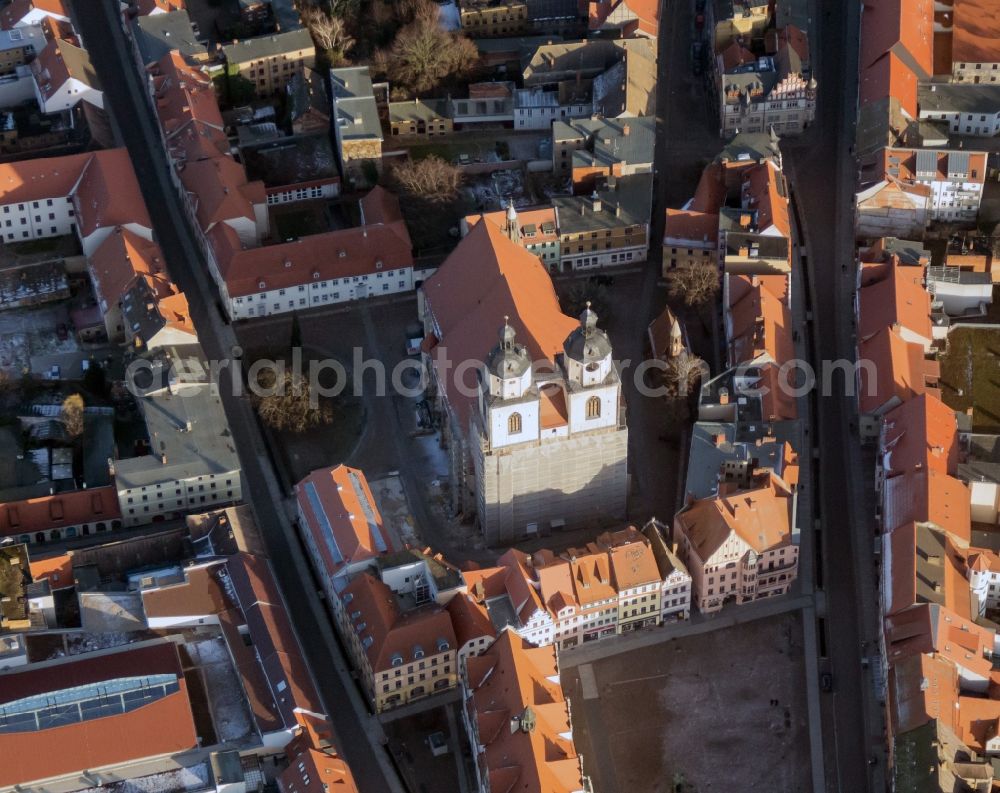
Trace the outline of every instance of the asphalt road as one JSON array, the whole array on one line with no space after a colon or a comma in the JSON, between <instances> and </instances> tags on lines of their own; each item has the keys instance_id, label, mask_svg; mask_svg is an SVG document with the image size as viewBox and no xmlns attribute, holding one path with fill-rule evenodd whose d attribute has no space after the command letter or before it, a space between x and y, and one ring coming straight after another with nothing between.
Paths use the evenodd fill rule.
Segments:
<instances>
[{"instance_id":1,"label":"asphalt road","mask_svg":"<svg viewBox=\"0 0 1000 793\"><path fill-rule=\"evenodd\" d=\"M878 620L872 552L873 520L871 481L854 426L857 406L842 382L835 380L831 394L816 393L816 410L819 453L814 474L820 490L816 511L822 531L821 550L822 566L816 579L825 596L825 616L820 624L834 679L835 694L824 696L825 721L833 727L826 740L828 790L849 793L879 789L884 760L881 714L870 678L861 665L861 641L874 642ZM844 3L840 0L816 0L815 31L811 38L819 95L815 122L801 139L782 142L786 171L791 179L808 260L807 272L813 317L812 338L814 367L825 361L854 358L852 295L854 267L853 198L855 167L851 152L856 118L859 3ZM867 764L873 754L880 760L873 768Z\"/></svg>"},{"instance_id":2,"label":"asphalt road","mask_svg":"<svg viewBox=\"0 0 1000 793\"><path fill-rule=\"evenodd\" d=\"M248 400L232 395L227 378L222 378L220 393L242 466L243 492L258 521L300 641L328 713L333 722L340 749L365 791L397 791L402 789L377 741L381 731L366 712L357 691L349 686L345 660L333 638L330 623L317 596L311 573L287 514L285 494L280 490L255 416ZM118 2L74 0L75 22L84 39L92 43L89 54L104 88L105 103L118 121L119 133L130 154L170 274L186 294L203 349L210 360L228 359L236 342L232 329L223 321L216 306L218 294L168 175L169 169L145 88L117 16Z\"/></svg>"}]
</instances>

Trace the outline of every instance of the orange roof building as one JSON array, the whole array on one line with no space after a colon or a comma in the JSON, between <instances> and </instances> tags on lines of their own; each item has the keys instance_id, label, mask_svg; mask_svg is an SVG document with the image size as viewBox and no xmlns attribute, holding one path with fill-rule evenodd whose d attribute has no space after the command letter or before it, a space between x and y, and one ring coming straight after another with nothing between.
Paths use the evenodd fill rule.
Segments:
<instances>
[{"instance_id":1,"label":"orange roof building","mask_svg":"<svg viewBox=\"0 0 1000 793\"><path fill-rule=\"evenodd\" d=\"M299 524L306 538L306 544L316 568L323 571L323 580L329 596L334 596L333 580L336 576L349 573L376 557L396 550L389 535L363 472L343 465L318 470L312 472L295 486Z\"/></svg>"},{"instance_id":2,"label":"orange roof building","mask_svg":"<svg viewBox=\"0 0 1000 793\"><path fill-rule=\"evenodd\" d=\"M47 581L51 591L74 586L72 558L70 554L62 554L44 559L33 560L29 563L32 580L36 582L43 580Z\"/></svg>"},{"instance_id":3,"label":"orange roof building","mask_svg":"<svg viewBox=\"0 0 1000 793\"><path fill-rule=\"evenodd\" d=\"M952 66L952 75L956 82L995 83L1000 82L1000 76L992 67L1000 62L1000 17L994 4L988 0L955 0L953 7L953 18L951 48Z\"/></svg>"},{"instance_id":4,"label":"orange roof building","mask_svg":"<svg viewBox=\"0 0 1000 793\"><path fill-rule=\"evenodd\" d=\"M152 238L152 224L127 149L101 150L92 154L86 164L75 190L74 202L84 254L90 256L115 228L121 226L148 238Z\"/></svg>"},{"instance_id":5,"label":"orange roof building","mask_svg":"<svg viewBox=\"0 0 1000 793\"><path fill-rule=\"evenodd\" d=\"M515 242L537 256L549 270L557 269L560 258L560 238L556 210L552 207L546 207L516 210L510 207L506 210L468 216L462 220L462 226L465 233L482 219L496 226Z\"/></svg>"},{"instance_id":6,"label":"orange roof building","mask_svg":"<svg viewBox=\"0 0 1000 793\"><path fill-rule=\"evenodd\" d=\"M434 601L404 610L392 589L384 582L367 573L360 573L341 591L339 608L335 609L341 633L376 712L381 712L453 687L457 684L457 640L449 612Z\"/></svg>"},{"instance_id":7,"label":"orange roof building","mask_svg":"<svg viewBox=\"0 0 1000 793\"><path fill-rule=\"evenodd\" d=\"M791 311L784 301L780 299L759 279L752 276L748 290L726 311L726 331L729 347L729 361L731 366L763 359L781 365L795 357L792 335Z\"/></svg>"},{"instance_id":8,"label":"orange roof building","mask_svg":"<svg viewBox=\"0 0 1000 793\"><path fill-rule=\"evenodd\" d=\"M910 399L931 389L932 394L937 381L938 369L934 362L925 360L923 345L907 341L896 328L885 327L859 344L858 361L858 394L860 409L863 414L881 415Z\"/></svg>"},{"instance_id":9,"label":"orange roof building","mask_svg":"<svg viewBox=\"0 0 1000 793\"><path fill-rule=\"evenodd\" d=\"M954 537L933 524L924 522L910 522L882 535L883 556L882 593L883 613L888 616L920 603L935 603L946 607L966 619L972 619L970 588L965 576L965 558Z\"/></svg>"},{"instance_id":10,"label":"orange roof building","mask_svg":"<svg viewBox=\"0 0 1000 793\"><path fill-rule=\"evenodd\" d=\"M933 470L939 473L955 475L958 464L958 447L957 422L955 412L934 395L922 394L916 396L885 414L881 423L879 446L881 454L878 470L880 481L921 469Z\"/></svg>"},{"instance_id":11,"label":"orange roof building","mask_svg":"<svg viewBox=\"0 0 1000 793\"><path fill-rule=\"evenodd\" d=\"M726 597L734 596L739 604L786 592L797 575L798 547L793 541L796 491L767 469L756 475L748 488L736 490L721 483L718 496L692 501L674 517L674 535L678 542L678 553L692 576L693 595L703 612L720 610ZM785 479L796 480L786 465ZM735 579L728 567L735 562Z\"/></svg>"},{"instance_id":12,"label":"orange roof building","mask_svg":"<svg viewBox=\"0 0 1000 793\"><path fill-rule=\"evenodd\" d=\"M882 268L882 278L859 288L858 293L858 339L863 342L887 327L895 328L905 341L923 345L928 351L932 343L931 298L924 284L924 268L899 264L898 258L894 258Z\"/></svg>"},{"instance_id":13,"label":"orange roof building","mask_svg":"<svg viewBox=\"0 0 1000 793\"><path fill-rule=\"evenodd\" d=\"M918 469L887 480L884 487L882 525L887 532L903 525L914 522L930 522L943 529L967 545L970 541L971 531L970 493L968 487L956 478L935 470Z\"/></svg>"},{"instance_id":14,"label":"orange roof building","mask_svg":"<svg viewBox=\"0 0 1000 793\"><path fill-rule=\"evenodd\" d=\"M480 789L529 793L576 793L589 787L583 774L582 762L573 743L569 704L561 692L555 648L534 647L508 629L483 655L469 659L462 678L464 697L463 719L473 748Z\"/></svg>"},{"instance_id":15,"label":"orange roof building","mask_svg":"<svg viewBox=\"0 0 1000 793\"><path fill-rule=\"evenodd\" d=\"M333 743L332 728L328 720L319 720L304 714L301 719L302 725L299 732L285 748L284 752L288 758L288 766L277 778L280 793L360 793L349 766L338 754Z\"/></svg>"},{"instance_id":16,"label":"orange roof building","mask_svg":"<svg viewBox=\"0 0 1000 793\"><path fill-rule=\"evenodd\" d=\"M21 542L29 544L39 543L121 528L121 511L115 487L107 486L54 494L42 497L4 503L0 504L0 537L16 537Z\"/></svg>"},{"instance_id":17,"label":"orange roof building","mask_svg":"<svg viewBox=\"0 0 1000 793\"><path fill-rule=\"evenodd\" d=\"M156 640L110 651L100 651L17 667L0 673L0 752L5 760L0 766L0 786L28 785L78 776L89 769L103 770L149 760L167 758L199 747L187 685L176 645L170 640ZM62 708L45 707L58 695Z\"/></svg>"},{"instance_id":18,"label":"orange roof building","mask_svg":"<svg viewBox=\"0 0 1000 793\"><path fill-rule=\"evenodd\" d=\"M200 69L189 64L177 50L173 50L148 68L152 83L153 97L171 156L175 162L183 163L226 155L229 151L229 144L211 79Z\"/></svg>"}]
</instances>

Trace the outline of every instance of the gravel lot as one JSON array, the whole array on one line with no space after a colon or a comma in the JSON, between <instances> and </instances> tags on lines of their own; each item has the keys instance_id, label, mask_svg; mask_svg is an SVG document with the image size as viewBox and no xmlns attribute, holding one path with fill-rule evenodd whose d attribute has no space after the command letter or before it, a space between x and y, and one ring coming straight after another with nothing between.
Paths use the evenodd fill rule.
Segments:
<instances>
[{"instance_id":1,"label":"gravel lot","mask_svg":"<svg viewBox=\"0 0 1000 793\"><path fill-rule=\"evenodd\" d=\"M800 793L810 787L809 747L800 619L798 612L665 643L630 654L612 657L563 674L564 693L571 699L575 742L596 790L636 793L673 793L675 784L683 781L682 793L705 793L709 791L766 791L770 793Z\"/></svg>"}]
</instances>

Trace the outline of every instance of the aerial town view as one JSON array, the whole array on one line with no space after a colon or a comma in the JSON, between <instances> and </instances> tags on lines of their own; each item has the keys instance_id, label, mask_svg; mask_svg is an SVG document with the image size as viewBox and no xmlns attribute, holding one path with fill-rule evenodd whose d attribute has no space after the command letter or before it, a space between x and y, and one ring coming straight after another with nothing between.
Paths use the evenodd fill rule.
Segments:
<instances>
[{"instance_id":1,"label":"aerial town view","mask_svg":"<svg viewBox=\"0 0 1000 793\"><path fill-rule=\"evenodd\" d=\"M0 793L1000 793L1000 0L0 0Z\"/></svg>"}]
</instances>

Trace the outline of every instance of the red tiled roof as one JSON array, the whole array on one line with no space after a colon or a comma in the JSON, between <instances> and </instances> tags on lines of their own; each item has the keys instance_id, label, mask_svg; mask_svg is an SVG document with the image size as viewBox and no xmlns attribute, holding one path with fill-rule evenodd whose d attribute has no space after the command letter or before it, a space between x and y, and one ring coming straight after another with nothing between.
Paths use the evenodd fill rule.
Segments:
<instances>
[{"instance_id":1,"label":"red tiled roof","mask_svg":"<svg viewBox=\"0 0 1000 793\"><path fill-rule=\"evenodd\" d=\"M780 365L795 358L792 336L791 313L789 307L758 281L747 292L730 310L731 328L729 343L730 365L736 365L754 360L763 355L770 356L771 360Z\"/></svg>"},{"instance_id":2,"label":"red tiled roof","mask_svg":"<svg viewBox=\"0 0 1000 793\"><path fill-rule=\"evenodd\" d=\"M151 230L152 224L127 150L122 148L94 152L87 163L76 191L76 198L81 234L86 237L99 228L136 224Z\"/></svg>"},{"instance_id":3,"label":"red tiled roof","mask_svg":"<svg viewBox=\"0 0 1000 793\"><path fill-rule=\"evenodd\" d=\"M1000 15L994 0L954 0L953 11L952 60L959 63L993 63L1000 62Z\"/></svg>"},{"instance_id":4,"label":"red tiled roof","mask_svg":"<svg viewBox=\"0 0 1000 793\"><path fill-rule=\"evenodd\" d=\"M314 718L299 718L304 726L285 748L284 752L289 761L288 766L278 777L278 783L281 793L358 793L358 788L348 765L337 753L332 744L332 729L328 721L317 722Z\"/></svg>"},{"instance_id":5,"label":"red tiled roof","mask_svg":"<svg viewBox=\"0 0 1000 793\"><path fill-rule=\"evenodd\" d=\"M790 237L789 208L781 172L770 159L752 166L744 175L744 198L752 198L752 206L758 212L758 228L762 233L772 226L784 237Z\"/></svg>"},{"instance_id":6,"label":"red tiled roof","mask_svg":"<svg viewBox=\"0 0 1000 793\"><path fill-rule=\"evenodd\" d=\"M766 480L752 488L695 501L675 516L675 527L686 536L700 561L704 563L732 536L738 537L758 553L790 543L792 523L791 512L791 495L779 478L768 472Z\"/></svg>"},{"instance_id":7,"label":"red tiled roof","mask_svg":"<svg viewBox=\"0 0 1000 793\"><path fill-rule=\"evenodd\" d=\"M224 155L229 151L229 144L211 79L201 70L188 64L176 49L148 68L153 79L157 113L173 155L191 161Z\"/></svg>"},{"instance_id":8,"label":"red tiled roof","mask_svg":"<svg viewBox=\"0 0 1000 793\"><path fill-rule=\"evenodd\" d=\"M717 208L711 212L701 212L689 210L667 208L664 233L665 241L669 238L694 241L713 248L717 247L719 217Z\"/></svg>"},{"instance_id":9,"label":"red tiled roof","mask_svg":"<svg viewBox=\"0 0 1000 793\"><path fill-rule=\"evenodd\" d=\"M248 183L245 168L228 155L188 162L181 173L181 181L195 201L197 218L203 230L208 231L215 224L242 218L255 221L254 203L265 203L263 182Z\"/></svg>"},{"instance_id":10,"label":"red tiled roof","mask_svg":"<svg viewBox=\"0 0 1000 793\"><path fill-rule=\"evenodd\" d=\"M32 581L48 580L52 590L74 586L72 557L68 554L62 554L45 559L31 560L29 564Z\"/></svg>"},{"instance_id":11,"label":"red tiled roof","mask_svg":"<svg viewBox=\"0 0 1000 793\"><path fill-rule=\"evenodd\" d=\"M71 195L86 165L93 155L88 153L57 157L23 160L0 164L0 205L46 199L64 199Z\"/></svg>"},{"instance_id":12,"label":"red tiled roof","mask_svg":"<svg viewBox=\"0 0 1000 793\"><path fill-rule=\"evenodd\" d=\"M221 224L212 229L208 236L213 246L230 298L309 283L315 280L327 280L392 271L413 266L412 248L404 225L400 222L386 226L380 225L345 229L303 237L293 242L242 250L233 230Z\"/></svg>"},{"instance_id":13,"label":"red tiled roof","mask_svg":"<svg viewBox=\"0 0 1000 793\"><path fill-rule=\"evenodd\" d=\"M858 293L859 305L858 339L866 340L885 327L896 326L906 329L930 342L932 338L931 307L931 298L924 285L924 268L899 264L897 258L885 266L882 279L862 286Z\"/></svg>"},{"instance_id":14,"label":"red tiled roof","mask_svg":"<svg viewBox=\"0 0 1000 793\"><path fill-rule=\"evenodd\" d=\"M517 334L517 342L525 345L532 360L554 360L578 322L562 313L550 277L538 258L511 241L493 223L477 223L433 275L424 283L425 300L440 331L441 344L446 347L450 361L483 361L497 342L497 331L507 315ZM458 412L463 427L467 422L472 399L463 395L453 377L443 374L450 407Z\"/></svg>"},{"instance_id":15,"label":"red tiled roof","mask_svg":"<svg viewBox=\"0 0 1000 793\"><path fill-rule=\"evenodd\" d=\"M875 413L895 398L900 403L926 391L928 367L924 359L924 349L922 345L904 340L895 329L886 327L868 339L861 342L859 348L859 360L871 364L859 366L859 402L862 413ZM873 379L870 368L876 371Z\"/></svg>"},{"instance_id":16,"label":"red tiled roof","mask_svg":"<svg viewBox=\"0 0 1000 793\"><path fill-rule=\"evenodd\" d=\"M456 638L448 611L436 604L427 604L405 612L401 612L394 593L386 584L365 572L354 578L344 590L341 597L351 595L350 609L362 612L355 623L365 623L365 628L359 635L360 640L369 637L373 640L365 650L372 670L376 674L392 666L391 659L397 652L407 664L414 660L414 649L419 645L429 657L438 653L436 648L439 640L444 639L452 649L456 647Z\"/></svg>"},{"instance_id":17,"label":"red tiled roof","mask_svg":"<svg viewBox=\"0 0 1000 793\"><path fill-rule=\"evenodd\" d=\"M110 523L121 518L120 506L115 488L110 486L61 493L19 501L0 504L0 536L14 536L87 523L94 524L101 522Z\"/></svg>"},{"instance_id":18,"label":"red tiled roof","mask_svg":"<svg viewBox=\"0 0 1000 793\"><path fill-rule=\"evenodd\" d=\"M0 673L0 704L35 695L135 675L176 674L179 690L128 712L37 731L0 733L0 785L28 784L35 781L166 755L172 755L198 747L198 742L185 680L182 673L176 645L168 640L112 652L70 657L53 662L34 664Z\"/></svg>"},{"instance_id":19,"label":"red tiled roof","mask_svg":"<svg viewBox=\"0 0 1000 793\"><path fill-rule=\"evenodd\" d=\"M449 613L456 636L458 649L464 647L468 642L476 640L482 637L496 637L496 630L483 603L478 602L475 598L469 595L457 594L448 603L446 608Z\"/></svg>"},{"instance_id":20,"label":"red tiled roof","mask_svg":"<svg viewBox=\"0 0 1000 793\"><path fill-rule=\"evenodd\" d=\"M922 467L946 474L954 474L957 468L958 456L957 424L954 411L934 395L920 394L885 414L882 425L882 465L887 478Z\"/></svg>"},{"instance_id":21,"label":"red tiled roof","mask_svg":"<svg viewBox=\"0 0 1000 793\"><path fill-rule=\"evenodd\" d=\"M158 297L164 297L173 293L174 287L166 271L161 250L156 243L119 226L107 238L94 252L89 260L89 268L100 296L110 305L116 304L131 287L138 276L146 276L152 294Z\"/></svg>"},{"instance_id":22,"label":"red tiled roof","mask_svg":"<svg viewBox=\"0 0 1000 793\"><path fill-rule=\"evenodd\" d=\"M492 791L527 793L571 793L584 789L580 759L570 736L572 732L569 706L556 679L559 672L554 648L550 646L536 648L508 629L481 656L468 658L465 680L471 695L467 703L470 718L475 721L482 753L476 749L476 760ZM525 729L512 729L511 720L524 716L529 708L534 718L533 726Z\"/></svg>"},{"instance_id":23,"label":"red tiled roof","mask_svg":"<svg viewBox=\"0 0 1000 793\"><path fill-rule=\"evenodd\" d=\"M911 522L930 522L942 528L967 544L970 540L971 530L970 495L968 487L958 479L934 470L920 469L887 480L884 493L883 525L887 532Z\"/></svg>"},{"instance_id":24,"label":"red tiled roof","mask_svg":"<svg viewBox=\"0 0 1000 793\"><path fill-rule=\"evenodd\" d=\"M161 11L167 13L178 10L184 10L186 6L185 0L137 0L137 11L139 15L148 15L157 11Z\"/></svg>"},{"instance_id":25,"label":"red tiled roof","mask_svg":"<svg viewBox=\"0 0 1000 793\"><path fill-rule=\"evenodd\" d=\"M383 525L380 513L362 471L341 465L332 468L318 469L312 472L295 486L299 510L306 520L305 528L312 533L323 560L328 575L332 576L346 563L362 561L379 555L377 531L385 545L385 553L394 551L391 539ZM375 519L375 527L370 526L366 517L366 511L352 483L352 478L358 482L362 495ZM312 484L324 514L316 515L306 491L306 486ZM337 561L329 548L324 523L329 525L333 535L332 539L343 561Z\"/></svg>"}]
</instances>

